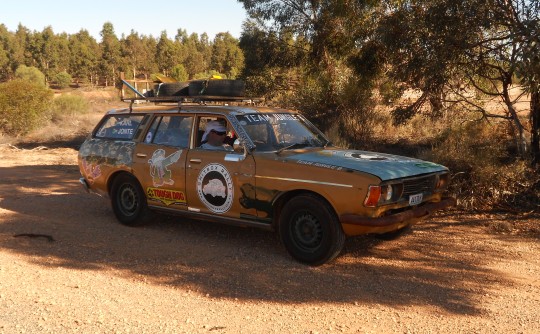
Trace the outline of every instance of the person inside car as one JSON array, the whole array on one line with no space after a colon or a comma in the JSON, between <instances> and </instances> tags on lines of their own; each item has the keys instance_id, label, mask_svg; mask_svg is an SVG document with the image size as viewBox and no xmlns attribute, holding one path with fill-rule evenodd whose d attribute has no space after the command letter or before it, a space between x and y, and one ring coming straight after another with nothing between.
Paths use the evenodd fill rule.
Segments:
<instances>
[{"instance_id":1,"label":"person inside car","mask_svg":"<svg viewBox=\"0 0 540 334\"><path fill-rule=\"evenodd\" d=\"M204 133L202 137L202 143L201 148L211 150L218 150L233 151L232 147L224 142L227 132L227 128L223 124L218 121L211 121L206 124L206 128Z\"/></svg>"}]
</instances>

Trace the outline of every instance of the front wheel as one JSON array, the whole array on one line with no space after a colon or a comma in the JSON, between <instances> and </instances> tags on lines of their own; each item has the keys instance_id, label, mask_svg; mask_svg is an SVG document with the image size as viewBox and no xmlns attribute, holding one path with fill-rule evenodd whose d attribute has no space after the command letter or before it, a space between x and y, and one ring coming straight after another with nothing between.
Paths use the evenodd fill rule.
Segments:
<instances>
[{"instance_id":1,"label":"front wheel","mask_svg":"<svg viewBox=\"0 0 540 334\"><path fill-rule=\"evenodd\" d=\"M340 224L334 211L326 201L314 195L308 194L294 197L285 205L281 213L279 230L281 239L290 255L297 260L304 263L315 266L323 264L337 257L343 248L345 240L345 236Z\"/></svg>"},{"instance_id":2,"label":"front wheel","mask_svg":"<svg viewBox=\"0 0 540 334\"><path fill-rule=\"evenodd\" d=\"M138 226L144 224L148 215L148 210L146 198L143 190L135 178L126 174L121 174L114 181L111 190L111 201L113 210L116 217L122 224L130 226Z\"/></svg>"}]
</instances>

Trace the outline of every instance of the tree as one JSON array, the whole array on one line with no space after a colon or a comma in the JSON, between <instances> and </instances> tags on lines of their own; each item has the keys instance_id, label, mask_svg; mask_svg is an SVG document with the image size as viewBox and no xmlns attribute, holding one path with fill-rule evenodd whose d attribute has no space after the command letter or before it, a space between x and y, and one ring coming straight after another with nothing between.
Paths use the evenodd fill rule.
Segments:
<instances>
[{"instance_id":1,"label":"tree","mask_svg":"<svg viewBox=\"0 0 540 334\"><path fill-rule=\"evenodd\" d=\"M115 82L120 64L121 53L119 40L115 34L113 24L107 21L103 26L101 33L102 41L100 44L101 52L101 58L99 62L100 74L105 81L105 86Z\"/></svg>"},{"instance_id":2,"label":"tree","mask_svg":"<svg viewBox=\"0 0 540 334\"><path fill-rule=\"evenodd\" d=\"M95 39L91 36L87 30L82 30L77 33L69 37L70 60L68 72L74 77L77 84L82 81L97 82L98 70L98 60L100 56L100 48Z\"/></svg>"},{"instance_id":3,"label":"tree","mask_svg":"<svg viewBox=\"0 0 540 334\"><path fill-rule=\"evenodd\" d=\"M243 53L238 44L238 40L228 33L220 33L216 35L213 43L210 67L211 68L221 73L225 73L230 78L235 78L243 68L244 57Z\"/></svg>"},{"instance_id":4,"label":"tree","mask_svg":"<svg viewBox=\"0 0 540 334\"><path fill-rule=\"evenodd\" d=\"M148 39L146 36L139 36L133 29L130 34L126 38L121 40L121 53L125 63L128 68L124 68L124 72L130 71L134 79L140 71L147 77L153 71L155 63L153 59L155 42L152 42L153 38Z\"/></svg>"},{"instance_id":5,"label":"tree","mask_svg":"<svg viewBox=\"0 0 540 334\"><path fill-rule=\"evenodd\" d=\"M527 143L524 126L514 106L516 101L510 95L510 87L520 87L526 92L534 92L538 79L538 69L539 3L525 0L473 0L454 2L438 0L400 1L386 9L369 35L356 39L359 46L356 54L351 61L359 75L377 77L383 73L402 90L406 88L419 89L423 94L411 105L394 110L397 121L405 121L426 105L430 105L435 116L445 109L458 105L480 114L481 118L505 118L513 126L518 149L523 157L527 151ZM484 108L481 103L487 99L499 99L506 107L505 115L494 114ZM533 133L532 147L538 147ZM473 95L463 93L473 91ZM531 118L536 114L532 111Z\"/></svg>"},{"instance_id":6,"label":"tree","mask_svg":"<svg viewBox=\"0 0 540 334\"><path fill-rule=\"evenodd\" d=\"M11 60L13 45L13 35L7 29L4 24L0 24L0 81L7 80L12 73L11 64Z\"/></svg>"},{"instance_id":7,"label":"tree","mask_svg":"<svg viewBox=\"0 0 540 334\"><path fill-rule=\"evenodd\" d=\"M156 51L155 58L160 72L168 76L170 72L175 65L178 64L177 55L177 51L174 44L168 37L166 31L163 31L159 39L156 47Z\"/></svg>"},{"instance_id":8,"label":"tree","mask_svg":"<svg viewBox=\"0 0 540 334\"><path fill-rule=\"evenodd\" d=\"M199 40L198 34L193 33L187 37L183 44L187 55L183 63L188 73L190 78L192 78L198 73L205 72L209 70L210 59L208 57L208 49L212 50L209 45L206 45Z\"/></svg>"},{"instance_id":9,"label":"tree","mask_svg":"<svg viewBox=\"0 0 540 334\"><path fill-rule=\"evenodd\" d=\"M336 124L340 124L341 134L346 136L356 130L347 128L351 118L367 110L366 108L349 109L350 103L343 103L343 96L349 96L350 86L355 86L360 90L372 90L362 82L353 77L348 65L348 57L356 47L356 37L362 35L365 27L371 25L371 17L381 5L376 1L330 0L320 1L298 0L239 0L244 6L252 20L249 24L247 34L243 35L240 43L245 53L247 69L255 62L261 62L250 57L279 59L278 55L285 55L284 59L302 59L300 66L295 66L297 73L291 78L294 84L282 89L290 90L294 97L287 99L309 115L320 128L327 129ZM248 45L247 39L253 40L252 33L259 36L264 35L282 45L261 45L263 50L271 55L259 54ZM307 108L297 105L298 101L309 101L315 97L317 103L310 103ZM364 105L369 105L372 101L365 101ZM248 75L247 70L243 75Z\"/></svg>"}]
</instances>

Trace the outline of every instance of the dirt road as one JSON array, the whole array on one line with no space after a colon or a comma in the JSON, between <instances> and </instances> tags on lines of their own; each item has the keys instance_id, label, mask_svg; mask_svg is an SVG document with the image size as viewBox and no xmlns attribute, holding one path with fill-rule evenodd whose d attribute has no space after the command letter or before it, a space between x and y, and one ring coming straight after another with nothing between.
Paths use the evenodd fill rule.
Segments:
<instances>
[{"instance_id":1,"label":"dirt road","mask_svg":"<svg viewBox=\"0 0 540 334\"><path fill-rule=\"evenodd\" d=\"M70 148L18 150L3 144L0 148L0 333L331 333L540 333L540 233L529 227L538 225L538 218L519 219L510 217L461 215L455 212L432 218L398 240L383 241L367 236L348 240L342 255L330 264L315 268L301 265L290 258L273 233L159 216L154 225L138 228L125 227L116 222L107 200L85 193L77 181L76 151ZM526 231L520 230L524 224L530 228Z\"/></svg>"}]
</instances>

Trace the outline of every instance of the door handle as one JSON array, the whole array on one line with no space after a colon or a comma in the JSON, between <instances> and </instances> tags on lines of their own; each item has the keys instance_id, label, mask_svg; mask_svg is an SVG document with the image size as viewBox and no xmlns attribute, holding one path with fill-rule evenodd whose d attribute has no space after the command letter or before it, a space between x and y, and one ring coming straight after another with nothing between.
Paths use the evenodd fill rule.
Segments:
<instances>
[{"instance_id":1,"label":"door handle","mask_svg":"<svg viewBox=\"0 0 540 334\"><path fill-rule=\"evenodd\" d=\"M145 154L141 153L137 153L136 156L140 158L145 158L148 156Z\"/></svg>"},{"instance_id":2,"label":"door handle","mask_svg":"<svg viewBox=\"0 0 540 334\"><path fill-rule=\"evenodd\" d=\"M200 159L190 159L191 164L192 163L196 163L199 164L203 161Z\"/></svg>"}]
</instances>

